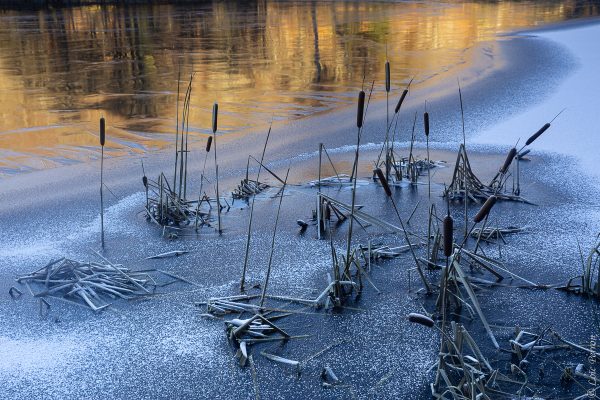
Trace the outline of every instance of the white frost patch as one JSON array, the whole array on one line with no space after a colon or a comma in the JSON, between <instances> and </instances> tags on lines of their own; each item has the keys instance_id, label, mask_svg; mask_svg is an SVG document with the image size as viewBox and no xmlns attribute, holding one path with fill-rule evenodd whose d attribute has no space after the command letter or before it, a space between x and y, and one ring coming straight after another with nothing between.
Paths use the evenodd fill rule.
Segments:
<instances>
[{"instance_id":1,"label":"white frost patch","mask_svg":"<svg viewBox=\"0 0 600 400\"><path fill-rule=\"evenodd\" d=\"M509 141L496 143L487 144L479 143L467 143L468 151L485 152L504 152L509 150L511 146ZM447 142L429 142L429 148L433 150L443 150L456 151L459 149L460 143L453 141ZM348 154L356 151L356 145L346 145L326 150L330 154ZM359 146L362 152L371 151L378 151L383 147L383 142L379 143L374 143L370 142ZM291 158L291 160L300 161L318 157L318 151L314 151L300 154ZM413 148L417 150L422 150L426 149L426 141L414 141ZM407 141L397 142L393 142L395 147L403 149L410 147L411 143ZM284 164L289 163L289 158L276 163L269 163L273 165Z\"/></svg>"},{"instance_id":2,"label":"white frost patch","mask_svg":"<svg viewBox=\"0 0 600 400\"><path fill-rule=\"evenodd\" d=\"M46 259L57 257L61 254L59 243L54 241L46 241L35 239L37 240L30 240L24 244L21 240L13 242L10 246L0 246L0 258L15 258L19 260L37 260L41 258Z\"/></svg>"},{"instance_id":3,"label":"white frost patch","mask_svg":"<svg viewBox=\"0 0 600 400\"><path fill-rule=\"evenodd\" d=\"M134 226L127 224L127 220L132 214L135 209L141 204L145 204L145 192L136 192L120 200L115 204L105 209L104 216L104 228L106 233L120 233L125 234L134 232L135 228ZM85 234L89 236L99 234L101 229L101 219L99 215L86 226L82 226L80 230L70 235L67 239L74 240L79 239Z\"/></svg>"},{"instance_id":4,"label":"white frost patch","mask_svg":"<svg viewBox=\"0 0 600 400\"><path fill-rule=\"evenodd\" d=\"M0 335L0 376L25 376L46 375L55 378L61 375L58 371L63 369L81 355L85 349L85 343L74 338L57 337L35 338L25 338L14 340Z\"/></svg>"},{"instance_id":5,"label":"white frost patch","mask_svg":"<svg viewBox=\"0 0 600 400\"><path fill-rule=\"evenodd\" d=\"M178 356L192 356L203 361L214 359L216 351L219 345L219 341L223 340L222 332L218 329L214 329L214 327L206 326L200 332L196 331L190 334L170 335L162 340L161 345L164 352L168 354L174 354Z\"/></svg>"}]
</instances>

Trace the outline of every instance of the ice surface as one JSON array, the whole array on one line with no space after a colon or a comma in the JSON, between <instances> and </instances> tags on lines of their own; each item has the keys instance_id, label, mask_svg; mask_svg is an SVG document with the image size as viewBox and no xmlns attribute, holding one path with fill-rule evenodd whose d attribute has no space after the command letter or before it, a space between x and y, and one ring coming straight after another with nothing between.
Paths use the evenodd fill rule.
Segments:
<instances>
[{"instance_id":1,"label":"ice surface","mask_svg":"<svg viewBox=\"0 0 600 400\"><path fill-rule=\"evenodd\" d=\"M521 145L540 128L562 110L567 108L552 124L551 128L547 131L531 145L531 149L559 153L576 157L585 172L596 178L600 178L598 151L600 147L600 133L598 129L600 122L597 99L600 86L600 76L597 69L600 64L600 24L596 23L582 26L532 33L540 40L551 40L565 47L578 61L578 68L565 79L551 95L513 117L492 126L473 139L475 143L496 144L514 143L520 139ZM530 68L537 68L534 64Z\"/></svg>"}]
</instances>

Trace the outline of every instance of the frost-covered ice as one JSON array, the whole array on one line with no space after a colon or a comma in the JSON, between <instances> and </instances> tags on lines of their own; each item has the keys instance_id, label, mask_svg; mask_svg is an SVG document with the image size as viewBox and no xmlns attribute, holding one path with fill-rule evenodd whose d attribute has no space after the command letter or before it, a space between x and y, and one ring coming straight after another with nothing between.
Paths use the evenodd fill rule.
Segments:
<instances>
[{"instance_id":1,"label":"frost-covered ice","mask_svg":"<svg viewBox=\"0 0 600 400\"><path fill-rule=\"evenodd\" d=\"M489 128L473 139L476 143L495 144L515 143L520 139L521 145L535 132L562 110L567 108L552 124L551 128L538 139L532 146L536 151L540 150L575 156L580 162L583 170L596 178L600 178L598 150L600 146L600 116L597 99L600 86L600 75L597 70L600 62L600 24L596 23L577 27L529 33L537 38L531 40L550 40L564 46L576 60L578 65L575 71L565 78L555 91L535 105L526 108L516 115Z\"/></svg>"},{"instance_id":2,"label":"frost-covered ice","mask_svg":"<svg viewBox=\"0 0 600 400\"><path fill-rule=\"evenodd\" d=\"M105 233L111 233L130 234L136 232L136 228L127 222L128 218L132 215L132 211L140 208L140 205L145 203L146 199L144 192L137 192L118 200L114 205L108 206L104 212L104 221ZM69 235L68 239L77 239L81 240L86 239L91 235L98 235L101 230L101 218L98 214L93 220L84 224L81 228Z\"/></svg>"}]
</instances>

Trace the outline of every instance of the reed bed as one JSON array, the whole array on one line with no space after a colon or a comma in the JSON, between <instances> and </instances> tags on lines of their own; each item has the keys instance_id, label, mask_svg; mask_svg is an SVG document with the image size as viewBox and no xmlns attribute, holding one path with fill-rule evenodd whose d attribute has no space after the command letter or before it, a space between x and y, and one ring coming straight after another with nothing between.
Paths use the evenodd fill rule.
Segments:
<instances>
[{"instance_id":1,"label":"reed bed","mask_svg":"<svg viewBox=\"0 0 600 400\"><path fill-rule=\"evenodd\" d=\"M40 299L40 309L50 309L49 299L66 300L87 307L96 312L104 310L117 300L129 300L153 295L158 287L171 283L157 282L157 273L174 278L178 281L185 281L175 275L157 270L133 271L120 264L114 264L98 254L102 259L104 263L92 262L81 262L65 258L60 258L33 272L16 278L17 282L26 286L32 296ZM16 294L22 292L13 287L11 297L15 298Z\"/></svg>"}]
</instances>

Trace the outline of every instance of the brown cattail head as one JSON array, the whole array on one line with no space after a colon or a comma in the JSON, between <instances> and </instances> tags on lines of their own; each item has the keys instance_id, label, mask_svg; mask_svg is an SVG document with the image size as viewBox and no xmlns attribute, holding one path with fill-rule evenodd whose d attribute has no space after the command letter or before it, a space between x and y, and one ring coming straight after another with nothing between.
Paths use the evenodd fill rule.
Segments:
<instances>
[{"instance_id":1,"label":"brown cattail head","mask_svg":"<svg viewBox=\"0 0 600 400\"><path fill-rule=\"evenodd\" d=\"M541 128L526 141L526 146L530 145L532 143L548 129L551 125L550 123L547 123Z\"/></svg>"},{"instance_id":2,"label":"brown cattail head","mask_svg":"<svg viewBox=\"0 0 600 400\"><path fill-rule=\"evenodd\" d=\"M378 168L374 170L374 172L377 176L385 192L388 197L391 197L392 193L389 186L384 174L380 168Z\"/></svg>"},{"instance_id":3,"label":"brown cattail head","mask_svg":"<svg viewBox=\"0 0 600 400\"><path fill-rule=\"evenodd\" d=\"M365 92L361 90L359 93L358 101L357 116L357 128L361 128L363 124L364 111L365 97Z\"/></svg>"},{"instance_id":4,"label":"brown cattail head","mask_svg":"<svg viewBox=\"0 0 600 400\"><path fill-rule=\"evenodd\" d=\"M506 173L517 153L517 149L513 147L509 152L502 167L500 168L499 172L502 174Z\"/></svg>"},{"instance_id":5,"label":"brown cattail head","mask_svg":"<svg viewBox=\"0 0 600 400\"><path fill-rule=\"evenodd\" d=\"M497 197L495 195L491 195L486 201L475 216L474 218L474 222L477 223L481 222L489 213L492 208L496 202L497 201Z\"/></svg>"},{"instance_id":6,"label":"brown cattail head","mask_svg":"<svg viewBox=\"0 0 600 400\"><path fill-rule=\"evenodd\" d=\"M386 92L390 93L391 85L390 69L390 65L389 61L386 61L385 68L385 84Z\"/></svg>"},{"instance_id":7,"label":"brown cattail head","mask_svg":"<svg viewBox=\"0 0 600 400\"><path fill-rule=\"evenodd\" d=\"M400 109L402 104L406 97L408 93L408 89L405 89L402 94L395 108L395 113L398 113Z\"/></svg>"},{"instance_id":8,"label":"brown cattail head","mask_svg":"<svg viewBox=\"0 0 600 400\"><path fill-rule=\"evenodd\" d=\"M452 254L453 248L453 220L451 216L447 215L443 221L443 237L444 255L449 258Z\"/></svg>"},{"instance_id":9,"label":"brown cattail head","mask_svg":"<svg viewBox=\"0 0 600 400\"><path fill-rule=\"evenodd\" d=\"M211 136L209 136L206 144L206 151L207 153L210 152L213 139L213 137Z\"/></svg>"},{"instance_id":10,"label":"brown cattail head","mask_svg":"<svg viewBox=\"0 0 600 400\"><path fill-rule=\"evenodd\" d=\"M142 179L144 187L146 187L147 189L148 185L148 180L146 176L144 175Z\"/></svg>"},{"instance_id":11,"label":"brown cattail head","mask_svg":"<svg viewBox=\"0 0 600 400\"><path fill-rule=\"evenodd\" d=\"M214 103L213 107L212 120L212 129L213 133L216 133L218 125L217 120L218 122L218 103Z\"/></svg>"},{"instance_id":12,"label":"brown cattail head","mask_svg":"<svg viewBox=\"0 0 600 400\"><path fill-rule=\"evenodd\" d=\"M408 320L413 323L417 323L426 327L430 328L434 326L434 321L430 318L424 315L417 313L410 313L408 316Z\"/></svg>"},{"instance_id":13,"label":"brown cattail head","mask_svg":"<svg viewBox=\"0 0 600 400\"><path fill-rule=\"evenodd\" d=\"M101 117L100 120L100 145L103 146L105 145L105 137L106 139L105 132L105 121L104 117Z\"/></svg>"},{"instance_id":14,"label":"brown cattail head","mask_svg":"<svg viewBox=\"0 0 600 400\"><path fill-rule=\"evenodd\" d=\"M424 115L424 124L425 134L428 138L430 129L429 122L429 116L428 112L425 112Z\"/></svg>"}]
</instances>

